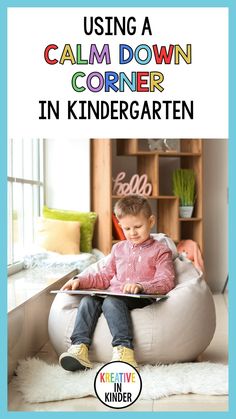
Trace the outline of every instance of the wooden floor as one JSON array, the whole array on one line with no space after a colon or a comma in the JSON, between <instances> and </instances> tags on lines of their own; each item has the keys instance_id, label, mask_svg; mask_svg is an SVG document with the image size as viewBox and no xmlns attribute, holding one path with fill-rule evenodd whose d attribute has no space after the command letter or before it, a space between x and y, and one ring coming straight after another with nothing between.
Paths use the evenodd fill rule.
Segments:
<instances>
[{"instance_id":1,"label":"wooden floor","mask_svg":"<svg viewBox=\"0 0 236 419\"><path fill-rule=\"evenodd\" d=\"M228 411L228 396L207 396L192 394L187 395L178 395L164 398L156 401L148 400L142 400L138 401L133 405L128 408L121 410L132 411L194 411ZM101 403L98 399L91 397L55 402L31 404L27 403L22 400L21 394L15 391L10 382L9 387L9 411L52 411L56 412L65 411L112 411L113 409L108 408ZM228 303L227 294L220 294L214 296L216 308L217 322L216 333L211 343L205 352L201 356L201 361L209 361L214 362L227 363L228 359L228 350L227 346L228 336ZM37 356L48 362L57 362L57 356L48 343Z\"/></svg>"}]
</instances>

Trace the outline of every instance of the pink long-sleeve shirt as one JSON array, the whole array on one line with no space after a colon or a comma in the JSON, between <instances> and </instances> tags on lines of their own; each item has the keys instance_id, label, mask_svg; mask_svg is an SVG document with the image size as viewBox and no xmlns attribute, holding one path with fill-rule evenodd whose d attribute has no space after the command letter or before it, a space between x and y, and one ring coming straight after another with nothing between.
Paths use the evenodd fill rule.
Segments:
<instances>
[{"instance_id":1,"label":"pink long-sleeve shirt","mask_svg":"<svg viewBox=\"0 0 236 419\"><path fill-rule=\"evenodd\" d=\"M95 273L80 274L80 289L88 289L90 288L105 289L112 292L121 292L126 283L138 283L142 285L144 293L151 294L157 293L162 294L168 293L175 286L175 273L172 258L172 252L168 247L151 238L140 244L133 244L127 240L122 241L114 245L110 254L105 264L99 272Z\"/></svg>"}]
</instances>

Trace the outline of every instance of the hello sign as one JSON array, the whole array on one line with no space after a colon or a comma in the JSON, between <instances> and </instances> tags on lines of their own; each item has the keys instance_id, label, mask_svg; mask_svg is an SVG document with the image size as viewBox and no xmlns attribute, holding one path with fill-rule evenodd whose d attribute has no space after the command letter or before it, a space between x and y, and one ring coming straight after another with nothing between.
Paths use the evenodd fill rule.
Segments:
<instances>
[{"instance_id":1,"label":"hello sign","mask_svg":"<svg viewBox=\"0 0 236 419\"><path fill-rule=\"evenodd\" d=\"M136 174L132 176L129 183L127 182L122 182L127 174L125 172L121 172L119 173L118 173L115 179L113 179L114 183L113 190L113 194L116 195L120 196L132 194L137 194L150 196L152 192L152 187L151 183L148 182L148 178L146 174L144 174L140 176Z\"/></svg>"}]
</instances>

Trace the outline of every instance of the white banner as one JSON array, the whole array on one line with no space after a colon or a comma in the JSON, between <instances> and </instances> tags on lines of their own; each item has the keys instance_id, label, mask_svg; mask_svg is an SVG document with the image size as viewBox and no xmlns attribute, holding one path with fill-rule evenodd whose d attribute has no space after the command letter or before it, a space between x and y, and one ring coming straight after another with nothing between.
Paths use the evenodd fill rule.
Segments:
<instances>
[{"instance_id":1,"label":"white banner","mask_svg":"<svg viewBox=\"0 0 236 419\"><path fill-rule=\"evenodd\" d=\"M228 8L81 8L8 8L8 131L10 136L34 136L50 138L77 138L81 134L87 137L146 138L228 138Z\"/></svg>"}]
</instances>

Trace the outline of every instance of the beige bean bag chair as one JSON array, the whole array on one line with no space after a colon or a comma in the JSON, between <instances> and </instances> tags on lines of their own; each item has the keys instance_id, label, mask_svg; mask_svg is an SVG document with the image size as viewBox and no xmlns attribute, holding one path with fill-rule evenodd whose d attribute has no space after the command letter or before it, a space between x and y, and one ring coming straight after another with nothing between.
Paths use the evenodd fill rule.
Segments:
<instances>
[{"instance_id":1,"label":"beige bean bag chair","mask_svg":"<svg viewBox=\"0 0 236 419\"><path fill-rule=\"evenodd\" d=\"M195 360L198 355L205 350L211 341L215 330L215 309L212 295L205 281L201 272L196 269L192 263L186 259L181 259L178 255L173 241L162 234L157 234L153 237L160 241L164 241L171 248L176 272L177 283L175 288L169 292L169 298L141 309L135 309L131 311L134 333L134 344L137 362L150 364L179 362ZM64 352L70 345L70 340L75 320L78 305L83 297L65 294L57 294L51 307L49 318L49 334L51 342L58 354ZM90 360L98 362L109 362L112 356L111 335L105 319L101 314L95 330L93 342L90 348ZM90 266L85 270L95 271L100 269L105 259Z\"/></svg>"}]
</instances>

